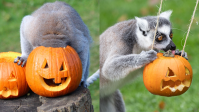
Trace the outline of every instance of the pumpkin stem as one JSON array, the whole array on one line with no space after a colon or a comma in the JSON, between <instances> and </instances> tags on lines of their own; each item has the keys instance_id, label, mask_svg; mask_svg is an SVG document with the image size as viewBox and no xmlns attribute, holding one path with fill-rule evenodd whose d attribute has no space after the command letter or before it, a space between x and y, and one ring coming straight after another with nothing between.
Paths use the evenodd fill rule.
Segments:
<instances>
[{"instance_id":1,"label":"pumpkin stem","mask_svg":"<svg viewBox=\"0 0 199 112\"><path fill-rule=\"evenodd\" d=\"M166 51L168 52L163 53L163 56L168 57L174 57L174 56L171 50Z\"/></svg>"}]
</instances>

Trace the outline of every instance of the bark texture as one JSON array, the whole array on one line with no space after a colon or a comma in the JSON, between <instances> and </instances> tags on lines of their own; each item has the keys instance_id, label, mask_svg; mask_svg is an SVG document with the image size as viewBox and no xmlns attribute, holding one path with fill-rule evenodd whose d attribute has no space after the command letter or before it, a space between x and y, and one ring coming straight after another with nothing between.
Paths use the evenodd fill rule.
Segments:
<instances>
[{"instance_id":1,"label":"bark texture","mask_svg":"<svg viewBox=\"0 0 199 112\"><path fill-rule=\"evenodd\" d=\"M4 100L0 99L0 112L41 112L94 112L91 99L90 92L88 89L81 86L82 87L78 87L77 90L76 90L70 94L63 96L54 98L50 98L39 96L32 92L31 92L27 95L16 99L12 99Z\"/></svg>"}]
</instances>

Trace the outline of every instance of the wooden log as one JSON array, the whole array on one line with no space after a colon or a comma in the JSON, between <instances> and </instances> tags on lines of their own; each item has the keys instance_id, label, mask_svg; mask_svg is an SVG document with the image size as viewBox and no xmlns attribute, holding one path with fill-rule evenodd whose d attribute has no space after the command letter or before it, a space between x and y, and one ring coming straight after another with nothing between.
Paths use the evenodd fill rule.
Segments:
<instances>
[{"instance_id":1,"label":"wooden log","mask_svg":"<svg viewBox=\"0 0 199 112\"><path fill-rule=\"evenodd\" d=\"M0 100L0 112L35 112L37 111L37 107L43 104L39 101L39 96L35 94L32 92L28 94L30 94L31 95L26 95L22 97L14 99Z\"/></svg>"},{"instance_id":2,"label":"wooden log","mask_svg":"<svg viewBox=\"0 0 199 112\"><path fill-rule=\"evenodd\" d=\"M49 98L40 96L39 98L42 103L43 104L39 107L37 107L38 112L94 112L91 100L90 91L88 89L81 86L74 92L68 95L55 98Z\"/></svg>"},{"instance_id":3,"label":"wooden log","mask_svg":"<svg viewBox=\"0 0 199 112\"><path fill-rule=\"evenodd\" d=\"M42 112L94 112L91 99L90 92L88 89L81 86L82 87L78 87L77 90L76 90L70 94L63 96L54 98L50 98L39 96L35 94L32 92L28 93L30 94L16 99L0 100L0 112L37 112L35 111Z\"/></svg>"}]
</instances>

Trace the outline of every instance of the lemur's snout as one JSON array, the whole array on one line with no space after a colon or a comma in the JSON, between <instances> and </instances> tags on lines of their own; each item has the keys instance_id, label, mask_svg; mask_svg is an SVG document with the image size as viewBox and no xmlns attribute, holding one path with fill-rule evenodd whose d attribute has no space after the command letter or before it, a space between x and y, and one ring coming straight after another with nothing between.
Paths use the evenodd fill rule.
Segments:
<instances>
[{"instance_id":1,"label":"lemur's snout","mask_svg":"<svg viewBox=\"0 0 199 112\"><path fill-rule=\"evenodd\" d=\"M171 44L171 49L169 50L175 50L176 48L175 44L173 44L172 46Z\"/></svg>"},{"instance_id":2,"label":"lemur's snout","mask_svg":"<svg viewBox=\"0 0 199 112\"><path fill-rule=\"evenodd\" d=\"M147 36L147 32L145 30L143 33L144 36Z\"/></svg>"},{"instance_id":3,"label":"lemur's snout","mask_svg":"<svg viewBox=\"0 0 199 112\"><path fill-rule=\"evenodd\" d=\"M169 45L168 46L169 49L167 50L175 50L176 48L175 43L174 45L173 41L170 41Z\"/></svg>"},{"instance_id":4,"label":"lemur's snout","mask_svg":"<svg viewBox=\"0 0 199 112\"><path fill-rule=\"evenodd\" d=\"M170 42L165 49L163 49L165 52L169 50L175 50L176 49L176 45L172 42L174 41L170 41Z\"/></svg>"}]
</instances>

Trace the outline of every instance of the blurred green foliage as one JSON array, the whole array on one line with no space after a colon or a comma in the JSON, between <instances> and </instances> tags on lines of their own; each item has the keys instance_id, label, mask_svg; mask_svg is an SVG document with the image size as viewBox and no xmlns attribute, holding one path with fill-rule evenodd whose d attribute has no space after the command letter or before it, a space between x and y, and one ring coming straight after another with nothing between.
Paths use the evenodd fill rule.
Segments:
<instances>
[{"instance_id":1,"label":"blurred green foliage","mask_svg":"<svg viewBox=\"0 0 199 112\"><path fill-rule=\"evenodd\" d=\"M34 11L47 2L53 2L56 0L0 0L0 48L0 52L5 52L10 51L21 52L20 47L20 35L19 31L20 25L22 19L25 15L29 15ZM79 13L85 24L86 24L90 31L90 33L93 39L93 44L91 45L90 62L91 60L90 67L90 74L93 74L99 67L99 41L98 37L99 33L99 4L98 0L62 0L70 5ZM95 112L99 112L99 81L97 81L89 87L91 93L92 101L94 108Z\"/></svg>"},{"instance_id":2,"label":"blurred green foliage","mask_svg":"<svg viewBox=\"0 0 199 112\"><path fill-rule=\"evenodd\" d=\"M198 24L199 18L199 13L197 10L195 17L186 46L185 50L189 56L189 61L192 66L193 70L193 80L192 84L190 88L187 92L182 95L173 97L165 97L153 95L151 94L145 89L142 78L142 73L130 84L128 84L121 89L126 106L127 112L199 112L199 88L198 90L199 82L199 77L196 76L199 72L199 62L197 50L199 49L199 28ZM94 42L91 46L91 56L90 75L94 73L99 67L99 35L109 27L121 21L132 19L136 16L140 17L150 15L156 15L158 11L159 3L155 4L150 4L150 1L156 1L154 0L90 0L63 0L72 6L78 12L89 29ZM0 46L0 52L15 51L20 53L20 40L19 29L21 21L23 16L31 14L35 10L41 6L46 2L52 2L55 0L29 0L31 1L23 0L0 0ZM195 0L164 0L163 4L162 11L165 11L170 9L174 11L173 12L170 20L172 21L173 27L174 36L173 40L176 45L178 49L183 49L182 48L188 27L195 4ZM89 87L91 92L92 100L94 106L95 112L99 112L99 81L97 81ZM164 102L165 106L161 110L160 102Z\"/></svg>"},{"instance_id":3,"label":"blurred green foliage","mask_svg":"<svg viewBox=\"0 0 199 112\"><path fill-rule=\"evenodd\" d=\"M142 77L142 69L140 75L132 81L132 83L126 85L120 89L123 95L124 100L126 105L126 111L129 112L199 112L199 77L196 76L199 74L199 53L197 52L199 48L199 24L198 26L199 18L199 10L197 10L186 45L185 50L188 54L189 60L193 70L193 79L192 84L188 91L182 95L173 97L166 97L154 95L148 92L144 85ZM158 0L100 0L100 35L104 31L109 27L117 23L118 22L130 19L134 19L135 16L139 17L151 15L157 15L160 1L154 4L151 3ZM168 10L173 10L170 20L172 23L173 28L174 36L173 40L176 45L178 49L182 50L185 39L186 34L191 17L195 6L196 0L163 0L162 12ZM162 109L161 105L164 107Z\"/></svg>"}]
</instances>

